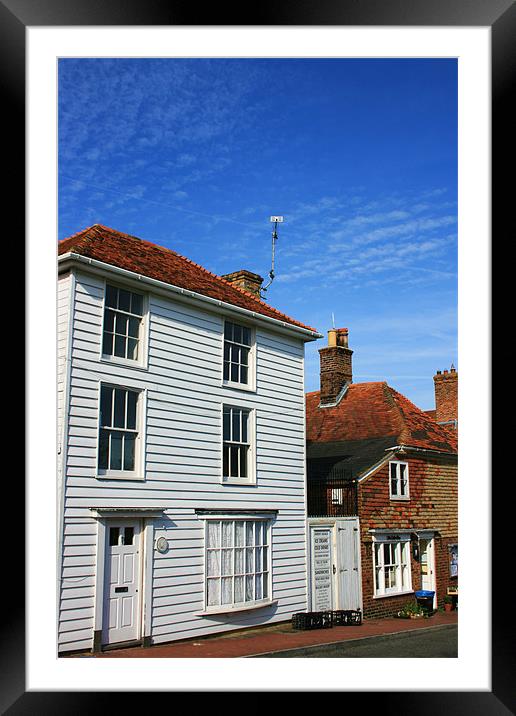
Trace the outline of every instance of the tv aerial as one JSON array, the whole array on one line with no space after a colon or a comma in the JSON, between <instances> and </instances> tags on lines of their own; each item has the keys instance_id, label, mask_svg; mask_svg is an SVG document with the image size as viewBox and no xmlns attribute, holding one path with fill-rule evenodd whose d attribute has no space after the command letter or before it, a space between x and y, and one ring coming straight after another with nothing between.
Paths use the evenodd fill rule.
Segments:
<instances>
[{"instance_id":1,"label":"tv aerial","mask_svg":"<svg viewBox=\"0 0 516 716\"><path fill-rule=\"evenodd\" d=\"M268 275L269 277L269 281L261 290L265 293L275 277L274 267L275 253L275 244L278 238L277 233L277 227L278 223L283 223L285 217L281 216L270 216L270 222L274 224L272 235L272 248L271 269Z\"/></svg>"}]
</instances>

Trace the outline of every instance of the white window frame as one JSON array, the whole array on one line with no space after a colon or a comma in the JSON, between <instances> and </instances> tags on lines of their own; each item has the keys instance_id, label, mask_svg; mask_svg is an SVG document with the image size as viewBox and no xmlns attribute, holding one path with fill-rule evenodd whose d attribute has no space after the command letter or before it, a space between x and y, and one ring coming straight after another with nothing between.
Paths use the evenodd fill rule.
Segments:
<instances>
[{"instance_id":1,"label":"white window frame","mask_svg":"<svg viewBox=\"0 0 516 716\"><path fill-rule=\"evenodd\" d=\"M221 411L220 415L221 421L221 482L225 484L252 485L256 484L256 409L245 406L225 402L221 404ZM226 441L224 439L224 412L225 408L244 411L248 412L248 426L247 424L248 438L247 443L240 443L243 445L248 445L247 454L247 477L243 478L224 475L224 446Z\"/></svg>"},{"instance_id":2,"label":"white window frame","mask_svg":"<svg viewBox=\"0 0 516 716\"><path fill-rule=\"evenodd\" d=\"M144 480L145 476L144 472L143 447L145 443L144 426L143 416L145 415L146 401L146 391L143 389L101 380L98 385L98 410L97 414L98 418L97 441L96 468L96 476L98 479L119 480ZM134 470L116 470L99 468L100 446L100 432L102 428L100 417L101 395L102 387L118 389L132 392L137 394L136 409L136 430L134 464Z\"/></svg>"},{"instance_id":3,"label":"white window frame","mask_svg":"<svg viewBox=\"0 0 516 716\"><path fill-rule=\"evenodd\" d=\"M379 597L393 596L412 593L411 556L411 546L410 533L400 533L394 536L388 535L373 535L373 597ZM385 564L383 544L394 545L395 558L393 563ZM385 567L393 567L395 574L395 585L390 587L385 586ZM379 561L377 553L379 551Z\"/></svg>"},{"instance_id":4,"label":"white window frame","mask_svg":"<svg viewBox=\"0 0 516 716\"><path fill-rule=\"evenodd\" d=\"M410 500L409 481L409 466L408 462L402 461L389 461L389 472L388 476L389 482L389 489L390 499L395 500ZM401 482L401 466L405 466L405 484L406 494L400 494ZM392 478L391 476L392 466L395 466L396 472L396 492L393 492L392 487Z\"/></svg>"},{"instance_id":5,"label":"white window frame","mask_svg":"<svg viewBox=\"0 0 516 716\"><path fill-rule=\"evenodd\" d=\"M102 315L100 345L100 360L104 362L117 364L139 368L147 369L148 353L148 331L149 299L148 294L141 291L135 290L130 286L124 285L116 281L106 280L104 283L104 287L102 303ZM117 289L121 289L133 294L136 294L142 297L142 314L139 327L138 344L138 357L136 360L129 358L107 354L103 352L104 332L106 310L114 310L106 306L107 285Z\"/></svg>"},{"instance_id":6,"label":"white window frame","mask_svg":"<svg viewBox=\"0 0 516 716\"><path fill-rule=\"evenodd\" d=\"M250 392L256 392L256 328L244 322L227 317L223 319L222 326L222 354L221 369L222 385L227 387ZM227 322L247 329L250 333L250 343L248 357L248 379L247 383L243 383L224 378L225 348L226 341L225 336L225 326Z\"/></svg>"},{"instance_id":7,"label":"white window frame","mask_svg":"<svg viewBox=\"0 0 516 716\"><path fill-rule=\"evenodd\" d=\"M272 592L272 519L270 515L226 514L203 515L204 525L204 610L200 615L207 615L219 613L228 613L251 610L275 604ZM216 579L220 580L219 587L220 603L222 599L222 549L232 550L232 574L225 575L232 580L231 585L233 600L235 593L235 576L244 576L243 587L244 596L246 591L246 577L253 575L253 592L256 588L256 575L262 573L262 585L266 588L267 597L240 602L209 604L208 591L208 582ZM267 551L266 571L263 570L264 562L262 562L262 570L256 570L256 564L255 525L259 521L265 526L266 538L262 542L261 548L266 547ZM236 522L244 522L244 542L246 542L247 523L251 523L253 527L253 543L252 547L236 545ZM208 575L208 554L211 550L220 552L219 567L220 575ZM215 523L219 523L219 547L210 547L208 541L209 529ZM222 522L232 523L232 542L230 547L223 547ZM236 573L236 549L243 549L243 572ZM252 549L253 571L246 572L246 549ZM266 583L263 577L266 573ZM261 554L263 559L263 550Z\"/></svg>"}]
</instances>

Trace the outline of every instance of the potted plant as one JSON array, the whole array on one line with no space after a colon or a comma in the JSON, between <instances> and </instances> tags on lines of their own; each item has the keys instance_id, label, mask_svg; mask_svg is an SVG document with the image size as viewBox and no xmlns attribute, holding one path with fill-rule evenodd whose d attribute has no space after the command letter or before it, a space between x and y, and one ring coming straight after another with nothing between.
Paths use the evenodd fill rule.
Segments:
<instances>
[{"instance_id":1,"label":"potted plant","mask_svg":"<svg viewBox=\"0 0 516 716\"><path fill-rule=\"evenodd\" d=\"M409 602L397 613L397 617L402 618L409 618L413 619L425 617L426 615L424 609L416 602Z\"/></svg>"},{"instance_id":2,"label":"potted plant","mask_svg":"<svg viewBox=\"0 0 516 716\"><path fill-rule=\"evenodd\" d=\"M444 611L449 612L453 610L453 599L451 595L446 595L444 598Z\"/></svg>"}]
</instances>

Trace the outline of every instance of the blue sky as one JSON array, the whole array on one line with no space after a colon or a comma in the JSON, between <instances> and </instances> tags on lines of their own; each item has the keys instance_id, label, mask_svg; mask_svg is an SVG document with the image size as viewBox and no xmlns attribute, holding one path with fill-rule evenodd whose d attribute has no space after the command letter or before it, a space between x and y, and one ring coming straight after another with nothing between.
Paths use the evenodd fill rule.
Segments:
<instances>
[{"instance_id":1,"label":"blue sky","mask_svg":"<svg viewBox=\"0 0 516 716\"><path fill-rule=\"evenodd\" d=\"M271 215L283 215L286 221L278 227L274 281L267 294L268 303L325 334L332 325L349 328L355 382L385 380L423 409L434 408L433 375L457 362L457 65L454 59L65 59L59 61L59 239L98 222L175 250L220 275L243 267L267 277L271 259ZM326 337L306 348L306 390L319 389L319 348L326 344Z\"/></svg>"}]
</instances>

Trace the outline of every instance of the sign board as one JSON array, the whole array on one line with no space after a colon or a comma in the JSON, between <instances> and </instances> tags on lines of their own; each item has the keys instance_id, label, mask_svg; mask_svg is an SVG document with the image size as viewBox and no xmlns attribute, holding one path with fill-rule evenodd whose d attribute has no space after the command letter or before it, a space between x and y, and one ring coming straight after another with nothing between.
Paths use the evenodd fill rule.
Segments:
<instances>
[{"instance_id":1,"label":"sign board","mask_svg":"<svg viewBox=\"0 0 516 716\"><path fill-rule=\"evenodd\" d=\"M270 222L273 223L281 223L284 221L284 217L282 216L271 216L270 218Z\"/></svg>"},{"instance_id":2,"label":"sign board","mask_svg":"<svg viewBox=\"0 0 516 716\"><path fill-rule=\"evenodd\" d=\"M450 563L450 577L458 577L458 545L456 544L449 545Z\"/></svg>"},{"instance_id":3,"label":"sign board","mask_svg":"<svg viewBox=\"0 0 516 716\"><path fill-rule=\"evenodd\" d=\"M312 585L312 609L315 611L326 611L332 609L332 527L324 528L312 528L311 533L311 563Z\"/></svg>"}]
</instances>

